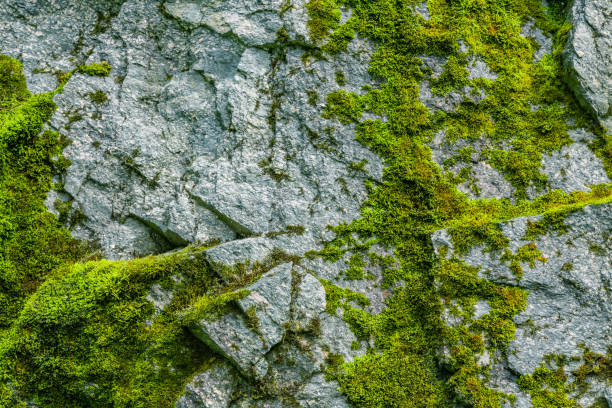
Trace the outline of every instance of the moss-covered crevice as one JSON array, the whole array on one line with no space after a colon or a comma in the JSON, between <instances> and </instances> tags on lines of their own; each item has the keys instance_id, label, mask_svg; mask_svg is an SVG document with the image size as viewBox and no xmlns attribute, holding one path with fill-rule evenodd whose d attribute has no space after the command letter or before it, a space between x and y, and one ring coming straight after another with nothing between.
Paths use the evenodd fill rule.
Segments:
<instances>
[{"instance_id":1,"label":"moss-covered crevice","mask_svg":"<svg viewBox=\"0 0 612 408\"><path fill-rule=\"evenodd\" d=\"M394 266L384 268L383 288L397 287L384 312L374 317L360 312L350 324L356 334L375 339L375 347L363 358L334 370L342 390L355 407L432 407L458 403L479 407L500 407L502 401L514 398L489 389L486 383L487 368L477 364L483 353L502 357L516 330L512 318L525 308L526 292L518 288L492 284L455 258L441 259L435 256L430 238L435 231L447 227L458 255L480 244L504 257L519 279L524 265L546 261L535 247L528 245L511 254L498 223L515 217L545 214L538 232L557 231L556 220L586 205L609 202L612 198L611 186L601 185L586 193L551 191L529 202L527 192L545 189L549 180L540 172L542 156L572 142L568 132L574 127L584 127L599 135L595 120L580 107L563 81L561 54L570 26L565 22L563 2L555 2L546 7L539 1L427 0L428 20L414 10L423 1L345 0L336 2L337 11L333 11L330 3L311 1L308 8L313 39L328 53L342 52L355 35L370 39L378 46L368 69L378 86L364 88L361 94L337 90L326 96L325 117L356 125L357 140L380 155L386 163L382 183L366 182L369 195L359 220L333 228L337 235L317 255L331 262L368 253L373 243L394 248ZM516 190L514 201L503 199L470 200L456 189L457 178L447 174L433 161L429 144L441 130L449 142L485 139L489 147L481 152L481 158L500 171ZM435 94L441 95L467 88L478 89L485 95L481 100L466 97L453 112L430 112L420 100L419 88L424 80L431 82ZM534 56L540 45L522 35L522 26L531 21L554 41L553 52L536 62ZM485 62L497 79L470 78L466 65L477 59ZM420 377L368 389L363 384L379 384L382 378L396 378L392 361L402 361L404 375ZM437 77L423 64L422 56L435 56L446 62L443 73ZM477 301L487 301L490 311L476 320L471 317ZM450 328L441 317L446 309L458 315L462 324ZM348 261L352 277L361 279L366 276L356 262ZM338 20L340 6L351 10L351 17L342 26ZM339 290L326 285L329 300L340 297ZM363 120L364 111L383 117L387 120ZM607 145L601 136L596 146L605 158ZM406 396L393 401L386 398L392 387L394 394ZM538 234L530 230L530 240Z\"/></svg>"}]
</instances>

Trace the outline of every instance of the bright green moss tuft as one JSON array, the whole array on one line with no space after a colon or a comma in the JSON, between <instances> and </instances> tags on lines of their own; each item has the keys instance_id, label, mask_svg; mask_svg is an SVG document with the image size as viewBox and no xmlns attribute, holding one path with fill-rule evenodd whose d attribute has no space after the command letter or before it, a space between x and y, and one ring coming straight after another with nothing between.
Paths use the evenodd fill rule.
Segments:
<instances>
[{"instance_id":1,"label":"bright green moss tuft","mask_svg":"<svg viewBox=\"0 0 612 408\"><path fill-rule=\"evenodd\" d=\"M317 42L322 40L330 31L339 25L341 14L337 4L335 0L311 0L306 6L310 20L309 18L308 26L311 32L311 37L313 41Z\"/></svg>"},{"instance_id":2,"label":"bright green moss tuft","mask_svg":"<svg viewBox=\"0 0 612 408\"><path fill-rule=\"evenodd\" d=\"M13 105L27 99L30 95L29 91L27 90L25 78L22 72L22 67L20 62L10 57L0 55L0 89L2 89L2 93L0 93L0 107L3 111L9 108Z\"/></svg>"},{"instance_id":3,"label":"bright green moss tuft","mask_svg":"<svg viewBox=\"0 0 612 408\"><path fill-rule=\"evenodd\" d=\"M368 353L363 357L357 358L353 364L345 367L345 372L338 377L341 385L340 391L345 394L352 405L357 408L372 408L401 406L407 408L411 407L425 408L442 407L442 392L437 380L433 377L427 363L410 354L394 353L380 355Z\"/></svg>"},{"instance_id":4,"label":"bright green moss tuft","mask_svg":"<svg viewBox=\"0 0 612 408\"><path fill-rule=\"evenodd\" d=\"M84 65L79 66L78 71L90 76L99 76L104 77L109 76L112 68L110 64L105 61L100 62L102 63L95 63Z\"/></svg>"},{"instance_id":5,"label":"bright green moss tuft","mask_svg":"<svg viewBox=\"0 0 612 408\"><path fill-rule=\"evenodd\" d=\"M346 124L358 121L362 114L363 110L361 99L358 95L341 90L332 92L328 95L326 100L327 104L323 117L328 118L337 118L341 123Z\"/></svg>"},{"instance_id":6,"label":"bright green moss tuft","mask_svg":"<svg viewBox=\"0 0 612 408\"><path fill-rule=\"evenodd\" d=\"M216 280L211 278L202 256L190 249L181 253L126 261L100 261L76 264L44 283L34 295L30 297L0 348L0 374L7 377L20 394L46 407L79 407L102 406L124 407L143 406L171 407L183 389L185 381L208 363L212 356L211 352L184 328L181 311L194 295L203 291L212 294L217 288ZM153 305L145 298L155 280L176 294L171 304L161 315L154 315ZM169 278L179 274L182 279L180 284Z\"/></svg>"},{"instance_id":7,"label":"bright green moss tuft","mask_svg":"<svg viewBox=\"0 0 612 408\"><path fill-rule=\"evenodd\" d=\"M524 376L519 379L518 384L522 391L530 393L532 403L535 408L578 408L581 406L567 396L568 392L573 388L567 384L568 378L565 372L563 364L559 364L555 369L542 364L543 365L534 370L533 374Z\"/></svg>"},{"instance_id":8,"label":"bright green moss tuft","mask_svg":"<svg viewBox=\"0 0 612 408\"><path fill-rule=\"evenodd\" d=\"M71 238L68 232L60 226L56 217L48 213L44 205L44 200L51 185L51 176L65 166L65 160L60 154L66 142L56 133L48 131L41 133L44 122L49 119L55 108L51 94L30 95L25 86L25 78L21 73L21 65L15 60L5 57L0 58L0 133L0 329L7 328L16 317L28 295L33 293L36 289L54 269L78 259L84 255L85 249L81 244Z\"/></svg>"}]
</instances>

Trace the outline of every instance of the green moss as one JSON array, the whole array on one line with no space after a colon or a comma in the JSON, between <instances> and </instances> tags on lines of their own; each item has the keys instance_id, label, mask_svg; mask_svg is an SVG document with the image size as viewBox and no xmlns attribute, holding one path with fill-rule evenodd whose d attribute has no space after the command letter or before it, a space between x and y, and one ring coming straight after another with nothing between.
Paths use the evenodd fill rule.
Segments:
<instances>
[{"instance_id":1,"label":"green moss","mask_svg":"<svg viewBox=\"0 0 612 408\"><path fill-rule=\"evenodd\" d=\"M216 281L209 275L202 255L189 249L183 252L167 256L151 257L129 261L100 261L77 264L58 273L42 285L28 300L8 335L0 343L0 376L7 378L20 394L42 406L63 407L113 406L118 407L149 406L171 407L183 389L186 380L209 363L213 354L184 328L183 313L184 306L200 290L213 294L217 289ZM154 281L159 281L175 290L175 298L164 314L153 316L153 305L145 298ZM206 312L217 311L231 295L220 295L206 307ZM168 278L179 273L184 280L179 284ZM152 324L146 325L146 319L152 320Z\"/></svg>"},{"instance_id":2,"label":"green moss","mask_svg":"<svg viewBox=\"0 0 612 408\"><path fill-rule=\"evenodd\" d=\"M196 322L203 319L212 320L216 320L221 316L227 313L232 303L238 300L243 299L249 294L249 290L238 290L240 291L226 293L216 296L212 296L204 295L194 302L189 313L182 322L188 325L192 322ZM251 317L248 312L246 316ZM250 311L254 314L254 310Z\"/></svg>"},{"instance_id":3,"label":"green moss","mask_svg":"<svg viewBox=\"0 0 612 408\"><path fill-rule=\"evenodd\" d=\"M335 0L311 0L306 7L310 20L309 18L308 26L311 32L311 37L313 41L317 42L323 39L330 31L338 26L340 21L341 15Z\"/></svg>"},{"instance_id":4,"label":"green moss","mask_svg":"<svg viewBox=\"0 0 612 408\"><path fill-rule=\"evenodd\" d=\"M519 280L520 280L523 274L523 263L527 263L531 269L535 266L536 260L545 263L547 260L538 249L536 244L532 242L519 247L516 254L512 254L507 248L504 254L500 259L502 261L508 261L510 269Z\"/></svg>"},{"instance_id":5,"label":"green moss","mask_svg":"<svg viewBox=\"0 0 612 408\"><path fill-rule=\"evenodd\" d=\"M597 156L603 161L608 177L612 180L612 133L607 132L602 129L599 129L598 136L596 140L591 144L591 147Z\"/></svg>"},{"instance_id":6,"label":"green moss","mask_svg":"<svg viewBox=\"0 0 612 408\"><path fill-rule=\"evenodd\" d=\"M44 122L49 119L55 108L51 94L31 95L26 89L25 78L21 73L21 65L18 61L5 57L0 57L0 147L0 330L8 327L22 308L25 300L55 269L67 263L73 262L83 256L86 250L81 244L71 238L68 232L62 228L56 217L46 211L44 200L51 185L51 176L65 167L65 159L52 159L60 154L65 142L58 134L50 131L41 132Z\"/></svg>"},{"instance_id":7,"label":"green moss","mask_svg":"<svg viewBox=\"0 0 612 408\"><path fill-rule=\"evenodd\" d=\"M356 280L365 278L365 273L364 268L366 265L365 261L363 260L363 256L359 253L354 253L351 257L347 263L348 268L344 273L345 279L352 280Z\"/></svg>"},{"instance_id":8,"label":"green moss","mask_svg":"<svg viewBox=\"0 0 612 408\"><path fill-rule=\"evenodd\" d=\"M78 71L90 76L99 76L104 77L109 76L112 68L110 64L105 61L100 62L102 63L94 63L86 65L81 65L78 67Z\"/></svg>"},{"instance_id":9,"label":"green moss","mask_svg":"<svg viewBox=\"0 0 612 408\"><path fill-rule=\"evenodd\" d=\"M316 106L319 100L319 95L316 91L312 90L309 90L305 92L307 92L308 100L307 99L308 104L312 106Z\"/></svg>"},{"instance_id":10,"label":"green moss","mask_svg":"<svg viewBox=\"0 0 612 408\"><path fill-rule=\"evenodd\" d=\"M567 384L568 377L565 372L563 364L559 364L556 368L546 366L544 362L540 367L534 370L533 374L523 376L519 379L518 384L521 390L530 394L532 403L535 408L577 408L581 406L566 395L572 390L572 386Z\"/></svg>"},{"instance_id":11,"label":"green moss","mask_svg":"<svg viewBox=\"0 0 612 408\"><path fill-rule=\"evenodd\" d=\"M589 193L552 191L532 201L526 200L528 189L542 190L549 181L540 171L542 156L572 142L568 135L570 119L575 118L578 125L595 130L595 122L573 98L563 79L561 52L570 29L557 2L548 11L538 0L518 1L427 1L431 19L425 21L411 9L421 0L397 2L387 0L343 1L336 4L310 1L310 11L312 37L328 55L343 51L355 35L374 41L378 45L368 68L376 84L357 94L338 89L327 95L324 116L344 124L356 123L357 140L381 156L385 163L382 183L367 182L368 195L360 219L334 227L335 236L320 252L308 254L334 263L350 252L348 275L362 277L357 255L376 244L393 248L394 266L383 268L383 287L400 286L387 301L387 310L374 317L345 303L342 291L325 282L330 314L342 306L356 335L375 338L377 359L391 355L406 362L407 374L426 368L422 378L431 378L432 395L443 395L443 401L459 401L479 407L500 407L501 401L513 399L486 388L486 368L477 368L476 359L485 349L505 351L516 330L512 318L526 307L526 293L518 288L496 285L478 277L477 272L454 259L436 259L431 243L432 232L447 227L457 254L465 253L476 244L507 260L519 278L523 267L545 261L535 244L522 247L514 254L507 251L508 240L501 232L499 223L515 217L543 214L547 224L538 225L539 234L561 229L563 215L588 205L609 202L612 198L610 186L598 186ZM443 129L449 141L485 139L492 147L481 152L481 158L500 171L516 189L515 200L470 200L454 188L457 181L469 181L469 174L451 178L433 162L428 144ZM418 397L388 401L385 393L375 386L366 390L364 384L376 384L379 378L392 378L394 368L382 363L380 369L360 370L358 376L337 376L343 391L356 406L410 406ZM419 100L419 83L429 79L435 93L442 94L467 87L484 96L479 103L466 98L453 113L430 112ZM521 26L530 20L554 38L554 52L537 63L532 61L538 45L521 36ZM447 369L450 380L441 385L434 380L438 351L444 344L454 351ZM469 78L466 67L475 57L485 62L498 77L495 81ZM445 71L437 79L423 66L421 54L446 57ZM439 317L446 306L461 317L463 324L450 331ZM470 317L476 301L487 301L491 311L477 319ZM339 25L339 6L349 7L353 13L346 23ZM454 160L470 164L473 151L466 149ZM607 139L599 138L596 146L601 156L607 155ZM417 378L406 378L406 387L418 395ZM364 111L387 118L383 120L362 120ZM459 52L459 39L469 47L468 54ZM537 231L530 226L527 239L535 241ZM345 365L346 371L361 364L357 362Z\"/></svg>"},{"instance_id":12,"label":"green moss","mask_svg":"<svg viewBox=\"0 0 612 408\"><path fill-rule=\"evenodd\" d=\"M108 97L106 93L101 90L97 90L89 93L89 96L92 102L98 105L104 104L108 101Z\"/></svg>"},{"instance_id":13,"label":"green moss","mask_svg":"<svg viewBox=\"0 0 612 408\"><path fill-rule=\"evenodd\" d=\"M467 64L467 55L463 54L458 54L456 55L452 55L447 61L444 67L444 70L440 77L434 81L432 89L435 94L444 95L455 89L461 89L470 83L468 79L469 74L465 67Z\"/></svg>"},{"instance_id":14,"label":"green moss","mask_svg":"<svg viewBox=\"0 0 612 408\"><path fill-rule=\"evenodd\" d=\"M337 90L329 94L326 99L327 105L323 117L328 118L337 118L341 123L346 124L358 121L362 114L363 110L361 99L358 95L341 90Z\"/></svg>"},{"instance_id":15,"label":"green moss","mask_svg":"<svg viewBox=\"0 0 612 408\"><path fill-rule=\"evenodd\" d=\"M344 86L346 83L346 79L345 75L343 71L336 71L335 73L335 77L336 83L340 86Z\"/></svg>"},{"instance_id":16,"label":"green moss","mask_svg":"<svg viewBox=\"0 0 612 408\"><path fill-rule=\"evenodd\" d=\"M320 278L320 281L324 287L326 292L326 312L335 316L338 308L342 306L350 307L350 305L345 302L354 302L361 307L364 307L370 304L368 298L364 295L345 288L341 288L335 285L331 282Z\"/></svg>"},{"instance_id":17,"label":"green moss","mask_svg":"<svg viewBox=\"0 0 612 408\"><path fill-rule=\"evenodd\" d=\"M380 355L368 353L363 357L357 358L354 363L345 367L345 371L338 376L341 384L340 390L346 395L349 401L354 407L367 408L392 407L396 406L421 408L442 407L442 396L436 380L428 369L426 362L411 355L401 355L387 354Z\"/></svg>"},{"instance_id":18,"label":"green moss","mask_svg":"<svg viewBox=\"0 0 612 408\"><path fill-rule=\"evenodd\" d=\"M327 42L323 45L322 49L330 54L334 54L338 53L342 51L346 51L348 45L355 35L354 24L355 20L350 18L347 22L341 25L332 32L328 38Z\"/></svg>"}]
</instances>

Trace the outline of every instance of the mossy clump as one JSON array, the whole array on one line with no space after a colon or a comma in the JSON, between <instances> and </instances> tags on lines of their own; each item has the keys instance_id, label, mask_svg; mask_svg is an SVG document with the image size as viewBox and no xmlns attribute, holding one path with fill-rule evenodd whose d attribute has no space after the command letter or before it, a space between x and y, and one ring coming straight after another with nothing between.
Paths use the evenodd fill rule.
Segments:
<instances>
[{"instance_id":1,"label":"mossy clump","mask_svg":"<svg viewBox=\"0 0 612 408\"><path fill-rule=\"evenodd\" d=\"M83 73L90 76L97 76L104 77L109 76L111 71L112 67L108 62L104 61L98 63L86 64L80 65L78 68L79 72Z\"/></svg>"},{"instance_id":2,"label":"mossy clump","mask_svg":"<svg viewBox=\"0 0 612 408\"><path fill-rule=\"evenodd\" d=\"M217 290L217 282L209 273L203 257L191 249L176 254L125 261L97 261L74 265L61 271L41 285L37 292L30 297L14 323L0 342L0 377L7 379L20 395L45 407L123 407L146 406L171 407L183 390L185 382L190 376L203 369L215 356L186 329L183 320L183 311L193 296L211 294ZM160 314L154 314L153 304L146 298L153 282L160 282L175 294L172 303ZM181 275L180 282L170 278Z\"/></svg>"},{"instance_id":3,"label":"mossy clump","mask_svg":"<svg viewBox=\"0 0 612 408\"><path fill-rule=\"evenodd\" d=\"M341 18L341 13L335 0L313 0L306 4L307 11L310 18L308 24L311 33L311 37L314 42L317 42L323 39L330 31L338 26Z\"/></svg>"},{"instance_id":4,"label":"mossy clump","mask_svg":"<svg viewBox=\"0 0 612 408\"><path fill-rule=\"evenodd\" d=\"M518 384L522 391L530 394L532 403L534 408L579 408L580 406L576 401L568 397L568 393L575 387L568 383L568 377L565 371L563 362L555 364L557 367L551 367L544 363L539 367L534 370L533 374L523 376L519 379Z\"/></svg>"},{"instance_id":5,"label":"mossy clump","mask_svg":"<svg viewBox=\"0 0 612 408\"><path fill-rule=\"evenodd\" d=\"M106 93L101 90L97 90L93 92L88 93L91 100L94 104L100 105L105 103L108 101L108 97Z\"/></svg>"},{"instance_id":6,"label":"mossy clump","mask_svg":"<svg viewBox=\"0 0 612 408\"><path fill-rule=\"evenodd\" d=\"M76 261L87 253L86 247L70 237L69 233L62 227L57 218L46 210L44 200L51 187L53 173L61 172L69 163L60 155L67 142L53 131L42 131L43 125L51 116L56 107L52 99L53 93L31 95L27 90L20 62L7 57L0 57L0 165L0 330L7 328L16 318L26 299L58 267Z\"/></svg>"},{"instance_id":7,"label":"mossy clump","mask_svg":"<svg viewBox=\"0 0 612 408\"><path fill-rule=\"evenodd\" d=\"M432 370L428 368L426 362L418 359L413 355L401 354L397 356L393 354L378 354L368 353L363 357L357 358L353 364L347 366L346 371L340 374L341 391L345 394L352 405L361 408L373 408L401 406L407 408L411 407L426 408L443 407L443 398L436 380L432 375Z\"/></svg>"}]
</instances>

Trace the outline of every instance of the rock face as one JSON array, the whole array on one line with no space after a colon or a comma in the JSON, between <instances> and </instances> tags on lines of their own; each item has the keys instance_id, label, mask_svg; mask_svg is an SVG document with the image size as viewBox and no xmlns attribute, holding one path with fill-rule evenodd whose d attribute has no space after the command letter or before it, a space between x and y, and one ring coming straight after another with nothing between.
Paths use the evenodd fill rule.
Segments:
<instances>
[{"instance_id":1,"label":"rock face","mask_svg":"<svg viewBox=\"0 0 612 408\"><path fill-rule=\"evenodd\" d=\"M374 83L367 70L377 46L357 36L345 52L316 59L317 46L310 41L306 1L266 0L17 0L0 3L0 52L21 59L32 92L56 90L59 75L75 71L55 100L59 107L48 126L72 141L62 154L73 163L54 179L58 183L46 201L50 212L68 202L72 235L98 244L104 257L118 259L161 253L191 244L206 244L203 252L208 268L225 284L232 284L233 272L266 267L275 257L283 259L245 287L249 295L231 304L227 313L197 321L189 330L219 355L214 363L190 379L177 403L178 408L301 407L308 408L349 408L349 403L325 373L330 358L350 362L376 347L375 339L356 338L340 307L333 313L327 309L326 281L366 297L365 312L380 314L395 288L383 285L383 266L371 258L393 258L394 249L373 245L365 262L366 278L345 278L352 254L347 252L334 262L304 255L335 236L328 228L357 219L368 193L364 181L381 182L383 173L382 159L355 140L356 125L325 118L325 96L338 89L359 94ZM518 286L529 292L527 310L515 317L517 332L507 356L483 351L476 364L491 368L490 387L517 395L516 407L532 407L531 398L516 385L517 377L533 373L549 352L579 358L584 347L601 354L612 341L610 287L612 283L612 205L605 204L574 211L564 221L566 232L543 234L533 241L543 259L523 266L524 274L520 280L499 254L478 246L460 257L467 265L480 267L482 276L500 284ZM575 0L569 13L573 24L565 55L572 88L606 128L612 129L612 6L609 0ZM456 177L468 174L456 187L471 198L515 198L516 188L490 162L491 149L512 150L511 142L483 137L448 139L446 128L427 141L433 161ZM555 189L588 192L595 185L610 182L603 164L590 147L596 136L586 128L571 128L567 145L542 156L540 172L549 178L543 190L527 190L528 200ZM485 86L463 86L443 94L434 89L449 60L437 55L421 55L423 76L418 95L431 114L454 115L464 101L477 105L486 98ZM466 59L466 76L473 84L495 82L498 76L460 40L458 50ZM527 227L541 216L506 221L500 225L512 253L533 242L524 238ZM532 57L536 63L552 52L552 40L529 20L522 28L523 36L540 44ZM153 304L155 318L170 304L175 293L155 283L146 299ZM578 400L585 407L602 398L612 402L612 392L597 378ZM77 67L106 60L112 67L109 76L89 76ZM447 229L433 235L433 245L441 256L441 246L451 247L446 256L455 256ZM482 300L474 306L474 319L487 315L492 307ZM425 20L433 18L425 2L410 8ZM351 10L342 10L342 23L348 20ZM465 160L455 160L462 151L470 151ZM386 119L367 112L367 118Z\"/></svg>"},{"instance_id":2,"label":"rock face","mask_svg":"<svg viewBox=\"0 0 612 408\"><path fill-rule=\"evenodd\" d=\"M241 310L211 321L204 319L192 328L193 333L213 348L218 350L238 367L243 374L263 378L267 373L268 365L264 358L271 348L280 342L285 331L285 326L290 322L290 309L292 278L292 264L285 264L275 268L268 272L255 283L245 288L250 292L247 297L237 302Z\"/></svg>"},{"instance_id":3,"label":"rock face","mask_svg":"<svg viewBox=\"0 0 612 408\"><path fill-rule=\"evenodd\" d=\"M515 253L524 245L535 244L542 257L531 265L523 262L524 275L519 280L498 253L489 251L483 246L473 248L469 253L459 257L469 265L480 267L482 276L496 282L518 286L528 291L527 309L514 318L517 328L516 337L509 347L507 360L493 370L492 382L507 392L513 382L508 380L517 375L531 374L542 362L547 355L564 355L571 359L570 370L578 368L585 347L596 353L604 354L612 340L612 328L609 323L612 318L612 302L609 291L612 275L612 204L589 206L570 214L564 220L564 232L550 232L531 241L524 237L529 224L541 221L541 216L519 218L500 224L501 231L509 240L509 250ZM604 388L594 378L589 390L577 400L583 406L590 406L596 398L603 397ZM438 249L445 245L451 248L447 256L453 256L453 245L443 229L434 234L434 245ZM530 398L515 388L512 392L520 396L521 406L530 406L527 402Z\"/></svg>"},{"instance_id":4,"label":"rock face","mask_svg":"<svg viewBox=\"0 0 612 408\"><path fill-rule=\"evenodd\" d=\"M612 3L608 0L575 0L570 10L569 15L573 28L565 50L566 64L569 71L570 83L579 99L594 112L604 127L612 132Z\"/></svg>"},{"instance_id":5,"label":"rock face","mask_svg":"<svg viewBox=\"0 0 612 408\"><path fill-rule=\"evenodd\" d=\"M80 63L107 61L113 66L110 77L96 78L77 73L56 98L59 108L51 124L74 142L63 153L73 163L63 179L63 190L49 198L50 209L55 199L73 201L72 208L85 216L85 221L72 229L75 236L98 242L107 256L117 258L162 251L192 242L225 241L256 234L285 230L289 225L302 226L311 237L320 238L326 225L349 221L359 215L359 205L365 198L364 177L381 177L381 160L355 142L351 126L320 119L324 96L338 86L333 79L336 71L346 71L346 89L357 91L370 80L366 69L373 48L365 42L353 42L349 53L327 61L308 61L306 18L303 4L284 11L280 0L253 3L242 2L83 1L75 9L71 2L59 1L0 5L0 20L6 29L0 42L3 52L22 58L31 88L36 91L54 89L58 82L52 72L72 70ZM366 171L347 178L349 164L366 158ZM103 91L105 101L92 102L91 93ZM280 46L277 40L280 28L287 38Z\"/></svg>"},{"instance_id":6,"label":"rock face","mask_svg":"<svg viewBox=\"0 0 612 408\"><path fill-rule=\"evenodd\" d=\"M236 382L237 376L233 367L228 362L224 361L223 362L210 368L202 373L197 375L186 387L185 393L177 402L177 408L206 408L227 407L231 400L231 394Z\"/></svg>"}]
</instances>

